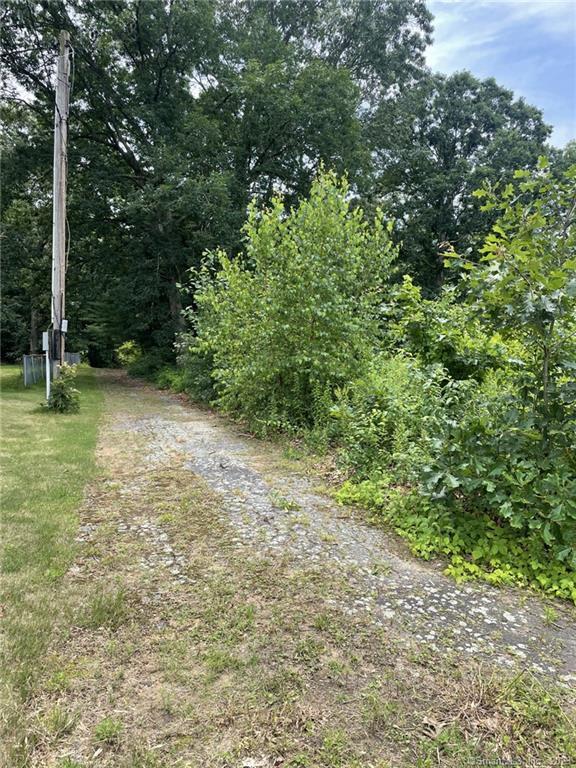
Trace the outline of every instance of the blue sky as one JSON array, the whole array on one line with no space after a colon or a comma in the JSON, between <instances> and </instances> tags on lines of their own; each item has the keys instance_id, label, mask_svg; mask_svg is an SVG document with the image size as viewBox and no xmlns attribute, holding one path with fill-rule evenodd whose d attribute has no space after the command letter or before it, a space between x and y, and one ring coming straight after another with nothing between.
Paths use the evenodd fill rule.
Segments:
<instances>
[{"instance_id":1,"label":"blue sky","mask_svg":"<svg viewBox=\"0 0 576 768\"><path fill-rule=\"evenodd\" d=\"M557 146L564 146L570 139L576 139L576 0L428 0L428 6L435 17L434 43L427 52L427 62L434 70L447 73L467 69L480 78L494 77L497 81L542 110L546 121L554 127L551 142Z\"/></svg>"}]
</instances>

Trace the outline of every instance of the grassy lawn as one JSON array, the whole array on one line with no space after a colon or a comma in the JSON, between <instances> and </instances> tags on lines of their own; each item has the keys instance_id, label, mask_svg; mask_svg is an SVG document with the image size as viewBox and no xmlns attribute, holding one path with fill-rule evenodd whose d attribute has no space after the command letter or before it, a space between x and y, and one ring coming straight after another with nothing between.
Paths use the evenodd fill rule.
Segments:
<instances>
[{"instance_id":1,"label":"grassy lawn","mask_svg":"<svg viewBox=\"0 0 576 768\"><path fill-rule=\"evenodd\" d=\"M2 487L0 531L2 584L0 609L3 631L0 665L0 698L3 703L0 742L7 749L18 741L25 728L22 718L23 703L33 695L45 652L51 637L58 627L65 626L66 606L60 587L61 578L72 561L77 520L76 513L86 482L93 475L97 425L103 399L90 369L82 368L78 377L78 387L81 392L81 412L75 415L50 414L39 407L45 395L43 384L24 389L18 366L0 367L1 403L1 463ZM7 754L5 765L19 765L17 753Z\"/></svg>"}]
</instances>

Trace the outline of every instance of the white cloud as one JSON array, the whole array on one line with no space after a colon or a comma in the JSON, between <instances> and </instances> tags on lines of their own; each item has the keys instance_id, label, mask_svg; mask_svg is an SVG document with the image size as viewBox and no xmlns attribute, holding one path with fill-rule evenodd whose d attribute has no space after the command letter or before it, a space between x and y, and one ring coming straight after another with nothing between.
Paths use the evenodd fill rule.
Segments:
<instances>
[{"instance_id":1,"label":"white cloud","mask_svg":"<svg viewBox=\"0 0 576 768\"><path fill-rule=\"evenodd\" d=\"M549 37L574 38L576 27L576 0L431 0L428 5L434 16L434 43L427 51L427 61L430 67L442 71L450 71L470 67L473 63L490 57L490 46L505 39L507 32L513 34L513 29L518 23L530 21L536 25L540 33Z\"/></svg>"},{"instance_id":2,"label":"white cloud","mask_svg":"<svg viewBox=\"0 0 576 768\"><path fill-rule=\"evenodd\" d=\"M576 121L568 122L557 122L554 126L552 134L550 138L550 143L557 147L563 147L570 141L574 140L576 135L575 129Z\"/></svg>"},{"instance_id":3,"label":"white cloud","mask_svg":"<svg viewBox=\"0 0 576 768\"><path fill-rule=\"evenodd\" d=\"M545 32L549 35L564 37L568 35L573 36L576 19L576 3L572 0L498 0L491 2L485 0L480 4L487 6L499 3L507 6L510 20L525 20L531 17L538 20Z\"/></svg>"},{"instance_id":4,"label":"white cloud","mask_svg":"<svg viewBox=\"0 0 576 768\"><path fill-rule=\"evenodd\" d=\"M448 73L469 68L479 78L494 77L500 83L544 110L544 118L555 126L551 141L560 147L576 135L576 52L574 44L576 37L576 0L429 0L428 5L434 16L434 42L427 52L427 63L433 70Z\"/></svg>"}]
</instances>

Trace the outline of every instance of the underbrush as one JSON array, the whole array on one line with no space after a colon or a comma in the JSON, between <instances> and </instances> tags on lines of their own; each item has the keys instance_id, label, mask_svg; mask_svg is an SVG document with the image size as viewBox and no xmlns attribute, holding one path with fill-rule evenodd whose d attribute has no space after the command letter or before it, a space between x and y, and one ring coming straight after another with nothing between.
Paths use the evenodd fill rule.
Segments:
<instances>
[{"instance_id":1,"label":"underbrush","mask_svg":"<svg viewBox=\"0 0 576 768\"><path fill-rule=\"evenodd\" d=\"M550 595L568 599L576 603L576 574L570 565L556 559L536 531L519 536L517 531L505 524L500 524L485 514L471 515L462 508L456 509L426 500L415 490L392 485L388 477L356 482L347 480L335 495L341 503L358 505L372 512L373 522L390 525L408 542L412 553L424 559L439 556L447 559L446 573L458 581L482 580L494 585L510 585L530 587Z\"/></svg>"},{"instance_id":2,"label":"underbrush","mask_svg":"<svg viewBox=\"0 0 576 768\"><path fill-rule=\"evenodd\" d=\"M525 585L576 602L576 575L572 557L563 556L568 546L561 541L569 526L546 538L542 532L558 505L572 505L574 498L568 485L554 488L551 480L557 472L573 473L563 460L553 469L539 453L540 443L526 442L514 427L508 434L505 419L512 380L510 372L486 374L484 382L450 380L441 366L422 366L413 357L403 354L377 357L368 375L338 393L333 410L332 440L339 466L350 476L336 495L341 502L357 504L373 512L375 521L388 523L408 541L413 552L421 557L442 556L448 559L447 572L458 580L482 579L490 583ZM479 442L472 451L464 440L463 434ZM478 423L493 426L486 434L478 431Z\"/></svg>"},{"instance_id":3,"label":"underbrush","mask_svg":"<svg viewBox=\"0 0 576 768\"><path fill-rule=\"evenodd\" d=\"M176 393L187 393L195 402L210 403L215 396L215 392L211 375L211 362L204 359L203 355L197 355L189 351L190 344L188 338L180 343L180 359L178 365L171 361L163 350L156 348L145 351L133 340L125 342L115 350L115 356L119 364L127 371L129 376L145 379L160 389L172 391Z\"/></svg>"}]
</instances>

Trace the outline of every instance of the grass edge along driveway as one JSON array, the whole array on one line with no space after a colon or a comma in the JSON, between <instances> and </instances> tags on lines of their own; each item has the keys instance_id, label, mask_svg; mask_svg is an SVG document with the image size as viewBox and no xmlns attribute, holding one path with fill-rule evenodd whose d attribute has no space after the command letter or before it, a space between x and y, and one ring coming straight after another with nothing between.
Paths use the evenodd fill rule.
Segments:
<instances>
[{"instance_id":1,"label":"grass edge along driveway","mask_svg":"<svg viewBox=\"0 0 576 768\"><path fill-rule=\"evenodd\" d=\"M77 385L81 395L81 409L79 414L52 414L39 406L45 398L43 383L24 389L18 365L1 365L0 370L1 495L0 500L0 698L0 764L19 765L26 750L26 703L33 695L50 639L59 628L66 628L67 605L59 585L74 557L76 532L78 524L77 511L86 484L95 473L95 452L98 424L102 409L103 395L90 368L80 366Z\"/></svg>"}]
</instances>

